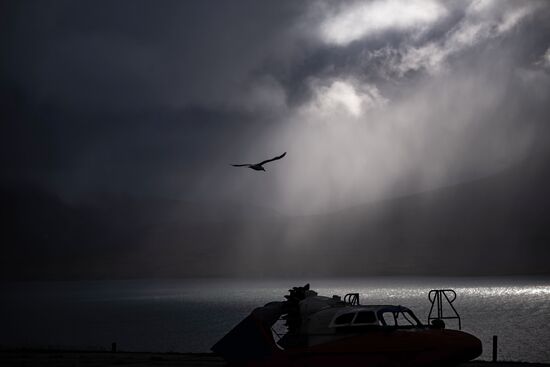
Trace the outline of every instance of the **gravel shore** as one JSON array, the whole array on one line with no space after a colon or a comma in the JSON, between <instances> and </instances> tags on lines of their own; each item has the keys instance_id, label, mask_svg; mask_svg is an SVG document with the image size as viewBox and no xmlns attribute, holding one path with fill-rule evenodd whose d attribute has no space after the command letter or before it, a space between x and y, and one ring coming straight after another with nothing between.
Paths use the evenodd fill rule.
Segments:
<instances>
[{"instance_id":1,"label":"gravel shore","mask_svg":"<svg viewBox=\"0 0 550 367\"><path fill-rule=\"evenodd\" d=\"M136 352L115 352L65 351L37 350L19 350L15 351L0 351L0 365L4 367L22 367L41 366L74 367L82 366L93 367L122 366L178 366L201 367L211 367L226 366L225 362L219 357L210 353L158 353ZM474 361L461 365L465 367L550 367L550 364L514 362L499 362L495 363L482 361Z\"/></svg>"}]
</instances>

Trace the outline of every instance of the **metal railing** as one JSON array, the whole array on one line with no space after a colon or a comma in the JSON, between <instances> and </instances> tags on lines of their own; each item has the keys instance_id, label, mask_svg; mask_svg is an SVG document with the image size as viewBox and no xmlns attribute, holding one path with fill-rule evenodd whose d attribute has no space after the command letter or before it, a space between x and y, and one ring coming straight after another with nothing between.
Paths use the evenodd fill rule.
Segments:
<instances>
[{"instance_id":1,"label":"metal railing","mask_svg":"<svg viewBox=\"0 0 550 367\"><path fill-rule=\"evenodd\" d=\"M428 316L428 325L432 320L457 319L458 321L459 330L461 330L461 319L453 304L456 299L456 292L451 289L435 289L428 292L428 298L431 303L430 310ZM443 303L445 299L452 311L452 315L444 315L443 308ZM437 316L433 316L434 310L434 305L437 311Z\"/></svg>"}]
</instances>

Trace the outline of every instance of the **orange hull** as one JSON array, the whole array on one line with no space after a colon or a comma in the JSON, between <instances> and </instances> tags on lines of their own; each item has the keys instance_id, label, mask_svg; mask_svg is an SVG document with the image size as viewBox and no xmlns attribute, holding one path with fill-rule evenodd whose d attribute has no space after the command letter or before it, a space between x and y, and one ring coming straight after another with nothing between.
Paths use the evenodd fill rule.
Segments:
<instances>
[{"instance_id":1,"label":"orange hull","mask_svg":"<svg viewBox=\"0 0 550 367\"><path fill-rule=\"evenodd\" d=\"M371 367L402 366L425 366L447 364L455 364L468 361L477 357L481 354L482 348L480 340L469 334L454 330L441 330L425 329L423 330L401 330L372 332L367 334L350 337L310 347L285 350L281 350L264 359L251 360L245 365L252 366L298 366L302 367L311 366L319 367L326 366L367 366Z\"/></svg>"}]
</instances>

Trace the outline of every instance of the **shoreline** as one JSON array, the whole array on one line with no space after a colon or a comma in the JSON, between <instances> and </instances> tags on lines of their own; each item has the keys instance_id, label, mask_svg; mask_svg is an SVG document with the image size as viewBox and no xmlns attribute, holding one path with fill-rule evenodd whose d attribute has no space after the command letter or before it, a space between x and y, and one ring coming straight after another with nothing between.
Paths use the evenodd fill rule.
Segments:
<instances>
[{"instance_id":1,"label":"shoreline","mask_svg":"<svg viewBox=\"0 0 550 367\"><path fill-rule=\"evenodd\" d=\"M0 365L8 367L13 366L23 367L40 366L57 366L61 367L76 366L101 367L131 365L136 367L145 366L163 366L216 367L227 366L226 362L214 353L149 352L145 351L140 352L110 351L36 349L5 349L0 351ZM515 361L500 361L496 362L477 360L459 365L467 367L550 367L550 363L539 363Z\"/></svg>"}]
</instances>

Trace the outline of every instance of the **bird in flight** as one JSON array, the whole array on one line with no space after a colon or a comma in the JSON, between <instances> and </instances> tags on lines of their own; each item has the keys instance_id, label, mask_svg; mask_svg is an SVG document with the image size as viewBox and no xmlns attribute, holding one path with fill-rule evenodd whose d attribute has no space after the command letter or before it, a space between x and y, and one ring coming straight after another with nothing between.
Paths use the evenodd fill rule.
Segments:
<instances>
[{"instance_id":1,"label":"bird in flight","mask_svg":"<svg viewBox=\"0 0 550 367\"><path fill-rule=\"evenodd\" d=\"M285 151L282 155L266 160L263 161L259 163L253 164L232 164L232 166L237 167L246 167L259 171L266 171L263 166L266 163L281 159L282 158L286 155Z\"/></svg>"}]
</instances>

